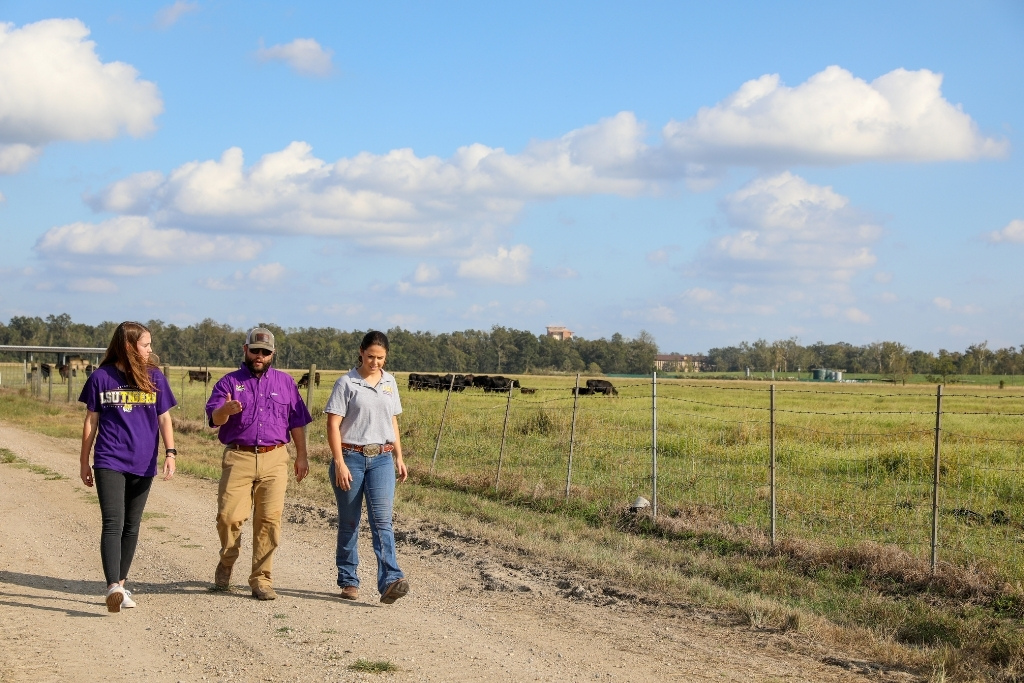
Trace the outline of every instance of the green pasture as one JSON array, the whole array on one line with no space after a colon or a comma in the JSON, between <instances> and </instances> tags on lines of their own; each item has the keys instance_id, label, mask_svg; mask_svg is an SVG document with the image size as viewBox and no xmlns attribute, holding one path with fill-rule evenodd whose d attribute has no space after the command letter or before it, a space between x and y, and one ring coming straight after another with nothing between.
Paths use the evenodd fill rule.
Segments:
<instances>
[{"instance_id":1,"label":"green pasture","mask_svg":"<svg viewBox=\"0 0 1024 683\"><path fill-rule=\"evenodd\" d=\"M434 453L447 392L408 390L405 373L398 373L404 412L400 419L403 445L413 476L547 509L570 507L585 518L604 519L641 495L652 501L652 400L650 378L612 378L619 396L579 396L568 499L566 489L573 414L573 376L519 376L521 383L537 393L489 394L477 388L451 394L435 460ZM844 547L868 540L896 546L920 558L930 558L936 409L936 385L787 382L776 381L776 526L778 539L803 539ZM708 518L762 534L769 530L769 382L658 378L657 493L659 516ZM978 567L1019 582L1024 576L1024 387L956 384L944 387L939 479L938 560L961 567ZM203 409L213 384L188 383L186 368L170 368L169 379L179 403L176 416L216 445L213 432L202 427ZM315 468L311 480L327 487L326 474L316 470L328 461L323 406L340 371L321 371L321 384L313 389L310 409L315 419L307 433ZM212 368L214 382L231 368ZM67 393L54 389L54 396L63 401Z\"/></svg>"}]
</instances>

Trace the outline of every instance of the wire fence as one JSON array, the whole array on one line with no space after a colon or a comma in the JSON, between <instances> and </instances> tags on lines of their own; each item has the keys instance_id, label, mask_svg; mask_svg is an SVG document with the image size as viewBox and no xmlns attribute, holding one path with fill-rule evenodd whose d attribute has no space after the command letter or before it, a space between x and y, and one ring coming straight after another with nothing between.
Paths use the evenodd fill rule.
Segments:
<instances>
[{"instance_id":1,"label":"wire fence","mask_svg":"<svg viewBox=\"0 0 1024 683\"><path fill-rule=\"evenodd\" d=\"M993 570L1012 581L1024 581L1024 391L1012 390L971 391L919 386L896 391L843 383L814 389L802 384L757 385L665 380L653 376L647 379L615 380L617 395L578 395L572 377L521 379L539 385L531 390L487 392L477 388L413 391L402 381L402 444L412 471L478 490L489 489L554 509L567 504L597 512L623 508L641 495L650 501L656 517L698 517L765 534L773 544L789 538L839 546L870 542L897 547L936 566L942 563ZM214 369L208 382L190 381L188 368L164 369L177 398L179 419L204 420L204 407L214 381L230 369ZM321 371L321 382L301 390L315 419L307 432L312 452L326 462L326 421L321 410L340 371ZM76 400L85 377L80 374L65 386L30 372L25 380L34 395L51 400ZM0 383L9 387L23 370L0 365Z\"/></svg>"}]
</instances>

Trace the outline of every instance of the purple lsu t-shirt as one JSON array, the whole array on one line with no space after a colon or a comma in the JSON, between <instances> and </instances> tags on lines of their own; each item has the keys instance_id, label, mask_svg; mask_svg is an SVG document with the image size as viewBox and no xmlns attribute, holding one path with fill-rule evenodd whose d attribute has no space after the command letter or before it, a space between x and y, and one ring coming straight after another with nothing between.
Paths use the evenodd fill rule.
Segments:
<instances>
[{"instance_id":1,"label":"purple lsu t-shirt","mask_svg":"<svg viewBox=\"0 0 1024 683\"><path fill-rule=\"evenodd\" d=\"M158 417L177 404L165 376L157 368L149 368L149 375L156 388L156 393L144 392L131 385L126 375L111 364L101 366L93 372L84 385L79 401L85 404L88 410L99 414L98 427L94 450L94 467L110 469L134 475L151 477L156 475L159 438Z\"/></svg>"}]
</instances>

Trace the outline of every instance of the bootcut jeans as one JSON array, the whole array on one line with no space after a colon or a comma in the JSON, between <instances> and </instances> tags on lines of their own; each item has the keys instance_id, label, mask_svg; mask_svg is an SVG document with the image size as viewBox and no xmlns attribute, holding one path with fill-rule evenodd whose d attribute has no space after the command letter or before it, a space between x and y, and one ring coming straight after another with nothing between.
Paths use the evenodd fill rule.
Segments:
<instances>
[{"instance_id":1,"label":"bootcut jeans","mask_svg":"<svg viewBox=\"0 0 1024 683\"><path fill-rule=\"evenodd\" d=\"M336 485L335 468L332 460L328 473L336 497L338 509L338 528L336 554L339 587L360 586L357 574L358 560L357 544L363 499L366 501L367 517L371 532L373 548L377 559L377 586L382 595L393 582L405 577L397 563L392 517L396 477L394 461L391 451L370 458L357 451L343 449L344 461L352 476L351 488L346 492Z\"/></svg>"}]
</instances>

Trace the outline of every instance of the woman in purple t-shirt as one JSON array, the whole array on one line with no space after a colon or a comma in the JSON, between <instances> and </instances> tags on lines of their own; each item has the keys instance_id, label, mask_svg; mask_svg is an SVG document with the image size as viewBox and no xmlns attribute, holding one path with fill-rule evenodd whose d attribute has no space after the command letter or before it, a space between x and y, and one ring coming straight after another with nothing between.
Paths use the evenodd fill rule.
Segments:
<instances>
[{"instance_id":1,"label":"woman in purple t-shirt","mask_svg":"<svg viewBox=\"0 0 1024 683\"><path fill-rule=\"evenodd\" d=\"M166 378L151 361L152 340L150 330L136 322L123 322L116 329L100 366L86 381L79 399L88 408L83 428L80 460L82 481L89 488L96 484L102 516L101 558L107 586L106 603L109 612L119 612L122 607L136 607L124 585L136 548L143 511L153 479L156 475L159 438L163 438L166 451L163 471L165 480L172 479L175 469L174 437L169 409L177 404ZM95 443L93 466L90 469L89 456Z\"/></svg>"}]
</instances>

